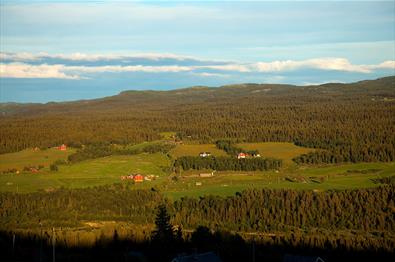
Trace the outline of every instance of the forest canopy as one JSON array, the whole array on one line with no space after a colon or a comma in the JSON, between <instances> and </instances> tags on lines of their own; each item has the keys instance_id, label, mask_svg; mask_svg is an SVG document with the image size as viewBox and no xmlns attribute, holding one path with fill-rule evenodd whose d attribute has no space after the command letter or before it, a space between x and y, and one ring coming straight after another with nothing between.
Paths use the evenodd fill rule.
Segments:
<instances>
[{"instance_id":1,"label":"forest canopy","mask_svg":"<svg viewBox=\"0 0 395 262\"><path fill-rule=\"evenodd\" d=\"M78 146L96 143L131 144L160 139L159 132L174 131L180 139L197 141L204 143L227 139L236 142L292 142L298 145L322 149L299 157L295 161L299 163L321 163L391 161L395 161L395 76L371 81L365 81L349 84L328 84L317 86L298 87L285 85L262 85L254 84L227 86L219 88L184 89L164 92L124 92L116 96L101 99L79 102L21 105L2 104L1 108L2 114L0 124L0 153L12 152L31 147L50 147L65 143L70 146Z\"/></svg>"}]
</instances>

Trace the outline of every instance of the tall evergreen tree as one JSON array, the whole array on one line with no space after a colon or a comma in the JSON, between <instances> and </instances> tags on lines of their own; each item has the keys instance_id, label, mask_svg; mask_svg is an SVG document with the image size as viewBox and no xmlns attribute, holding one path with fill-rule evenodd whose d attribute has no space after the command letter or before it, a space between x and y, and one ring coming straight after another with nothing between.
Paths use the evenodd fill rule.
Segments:
<instances>
[{"instance_id":1,"label":"tall evergreen tree","mask_svg":"<svg viewBox=\"0 0 395 262\"><path fill-rule=\"evenodd\" d=\"M175 235L173 230L173 226L170 223L170 215L168 214L166 206L162 204L158 206L158 209L155 221L156 228L152 233L152 239L154 242L165 243L170 243L174 241L175 239Z\"/></svg>"}]
</instances>

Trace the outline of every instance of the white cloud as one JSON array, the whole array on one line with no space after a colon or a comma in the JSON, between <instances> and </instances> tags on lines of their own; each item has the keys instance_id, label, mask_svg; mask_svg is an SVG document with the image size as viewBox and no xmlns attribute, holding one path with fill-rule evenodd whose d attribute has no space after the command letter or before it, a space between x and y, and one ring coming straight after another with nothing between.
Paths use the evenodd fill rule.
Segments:
<instances>
[{"instance_id":1,"label":"white cloud","mask_svg":"<svg viewBox=\"0 0 395 262\"><path fill-rule=\"evenodd\" d=\"M42 53L36 55L32 55L28 53L1 53L0 59L5 60L18 61L11 63L0 63L0 77L19 78L50 78L73 79L85 79L87 74L140 72L149 73L168 73L191 72L196 75L208 77L222 77L229 76L220 72L227 71L242 73L268 73L292 71L306 69L329 70L348 72L365 73L370 73L376 70L395 70L395 61L391 60L385 61L379 64L363 65L357 65L350 63L346 58L320 58L296 61L292 60L250 63L238 63L232 62L209 65L195 65L192 60L189 66L177 65L177 60L173 61L174 64L168 65L111 65L89 66L81 65L75 66L71 65L57 64L52 65L46 64L28 64L33 61L37 62L40 57L48 57L48 54ZM144 54L124 56L118 55L90 55L77 53L70 55L51 55L54 57L82 61L100 61L105 63L106 59L117 59L127 57L142 57L152 59L169 58L182 59L181 56L170 54ZM44 58L41 62L45 62Z\"/></svg>"},{"instance_id":2,"label":"white cloud","mask_svg":"<svg viewBox=\"0 0 395 262\"><path fill-rule=\"evenodd\" d=\"M387 61L379 65L354 65L350 63L347 59L343 58L320 58L316 59L312 59L297 61L290 60L282 61L277 61L265 63L266 62L259 62L255 64L256 70L260 72L268 72L289 71L307 68L311 69L330 70L352 72L366 73L370 73L374 69L380 69L395 68L393 61Z\"/></svg>"},{"instance_id":3,"label":"white cloud","mask_svg":"<svg viewBox=\"0 0 395 262\"><path fill-rule=\"evenodd\" d=\"M0 63L0 77L17 78L49 78L72 79L80 79L79 75L69 75L62 72L66 66L60 65L49 65L45 64L39 65L31 65L22 63L18 63L6 64Z\"/></svg>"},{"instance_id":4,"label":"white cloud","mask_svg":"<svg viewBox=\"0 0 395 262\"><path fill-rule=\"evenodd\" d=\"M174 73L179 72L192 71L192 67L182 66L143 66L139 65L133 66L98 66L94 67L82 66L49 65L45 64L39 65L32 65L24 63L14 63L8 64L0 63L0 77L17 78L49 78L72 79L82 79L81 73L104 73L108 72L112 73L123 72L134 72L157 73L167 72Z\"/></svg>"},{"instance_id":5,"label":"white cloud","mask_svg":"<svg viewBox=\"0 0 395 262\"><path fill-rule=\"evenodd\" d=\"M37 60L38 56L34 54L24 52L20 53L8 53L0 52L0 61L6 60L15 61L13 62L31 61Z\"/></svg>"},{"instance_id":6,"label":"white cloud","mask_svg":"<svg viewBox=\"0 0 395 262\"><path fill-rule=\"evenodd\" d=\"M390 61L385 61L377 65L371 65L367 66L367 68L374 69L391 69L395 70L395 61L393 60L388 60Z\"/></svg>"}]
</instances>

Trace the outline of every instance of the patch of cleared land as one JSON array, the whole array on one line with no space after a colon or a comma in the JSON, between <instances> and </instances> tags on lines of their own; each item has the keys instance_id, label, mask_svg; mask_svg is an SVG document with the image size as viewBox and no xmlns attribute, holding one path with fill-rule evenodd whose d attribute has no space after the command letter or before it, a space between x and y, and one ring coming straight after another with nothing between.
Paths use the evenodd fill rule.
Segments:
<instances>
[{"instance_id":1,"label":"patch of cleared land","mask_svg":"<svg viewBox=\"0 0 395 262\"><path fill-rule=\"evenodd\" d=\"M224 156L228 155L224 151L219 149L213 144L180 144L170 151L170 155L175 158L183 156L199 156L200 151L201 152L209 152L214 156Z\"/></svg>"},{"instance_id":2,"label":"patch of cleared land","mask_svg":"<svg viewBox=\"0 0 395 262\"><path fill-rule=\"evenodd\" d=\"M199 174L207 171L190 170L184 171L175 180L171 174L171 160L163 153L150 154L146 153L127 156L111 156L90 160L68 165L59 165L59 172L50 172L48 164L62 157L66 158L70 151L61 151L54 149L37 152L26 150L17 153L0 155L2 161L6 161L10 168L18 164L22 167L35 164L47 163L46 167L37 173L22 172L18 175L14 174L6 174L0 175L0 191L29 192L40 190L52 190L60 187L73 188L78 188L117 183L129 183L121 180L120 177L131 173L140 173L144 175L156 175L160 176L154 181L146 181L134 185L134 188L156 188L171 198L179 198L185 196L195 197L208 194L217 195L230 195L248 188L269 188L273 189L286 188L301 190L324 190L333 189L340 190L345 189L375 187L381 184L373 183L372 179L386 177L395 175L395 162L387 163L367 163L332 165L316 166L299 166L292 162L292 158L311 149L298 147L289 143L250 143L238 145L245 149L250 150L258 149L263 157L271 157L285 160L285 167L277 171L248 172L234 171L215 172L214 177L200 178ZM171 153L173 157L188 155L196 156L203 151L208 151L215 155L227 155L223 151L216 149L215 145L197 145L186 144L177 146ZM142 144L131 146L136 148L145 146L150 143L142 143ZM44 156L45 162L40 162Z\"/></svg>"},{"instance_id":3,"label":"patch of cleared land","mask_svg":"<svg viewBox=\"0 0 395 262\"><path fill-rule=\"evenodd\" d=\"M320 191L332 189L338 190L375 187L381 185L373 182L372 179L386 177L395 175L395 162L389 163L366 163L334 165L319 167L300 167L291 171L287 170L282 170L278 173L274 171L256 172L216 172L213 177L206 178L202 178L195 176L186 176L180 179L176 182L173 181L167 185L165 193L172 198L179 198L185 196L196 197L207 194L216 195L230 195L248 188L288 189L305 190L315 190Z\"/></svg>"},{"instance_id":4,"label":"patch of cleared land","mask_svg":"<svg viewBox=\"0 0 395 262\"><path fill-rule=\"evenodd\" d=\"M27 149L19 152L3 154L0 154L0 171L2 171L14 168L20 170L21 170L26 166L35 166L42 165L47 167L48 166L55 161L61 159L66 160L69 155L75 152L75 149L68 148L66 151L62 151L55 148L49 148L51 149L41 150Z\"/></svg>"},{"instance_id":5,"label":"patch of cleared land","mask_svg":"<svg viewBox=\"0 0 395 262\"><path fill-rule=\"evenodd\" d=\"M146 175L154 175L163 176L166 174L164 169L169 166L169 159L163 154L158 153L156 154L143 154L128 156L111 156L92 160L88 160L78 163L70 165L60 165L58 172L52 172L47 168L41 169L38 173L24 172L20 174L5 174L0 176L0 191L29 192L40 190L47 190L61 187L74 188L78 188L117 183L121 182L120 177L132 173L140 173ZM152 182L143 184L156 184L157 180Z\"/></svg>"},{"instance_id":6,"label":"patch of cleared land","mask_svg":"<svg viewBox=\"0 0 395 262\"><path fill-rule=\"evenodd\" d=\"M292 159L299 155L308 153L314 151L314 149L297 146L292 143L282 142L265 142L263 143L246 143L238 144L237 146L245 150L258 150L261 156L264 157L282 159L285 166L293 163Z\"/></svg>"}]
</instances>

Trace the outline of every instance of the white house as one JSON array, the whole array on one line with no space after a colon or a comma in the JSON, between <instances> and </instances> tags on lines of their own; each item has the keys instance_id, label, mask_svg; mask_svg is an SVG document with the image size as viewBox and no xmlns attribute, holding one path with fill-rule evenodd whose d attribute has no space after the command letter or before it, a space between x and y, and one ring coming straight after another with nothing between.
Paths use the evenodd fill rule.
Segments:
<instances>
[{"instance_id":1,"label":"white house","mask_svg":"<svg viewBox=\"0 0 395 262\"><path fill-rule=\"evenodd\" d=\"M202 152L198 155L201 157L206 157L211 156L211 153L209 152Z\"/></svg>"}]
</instances>

